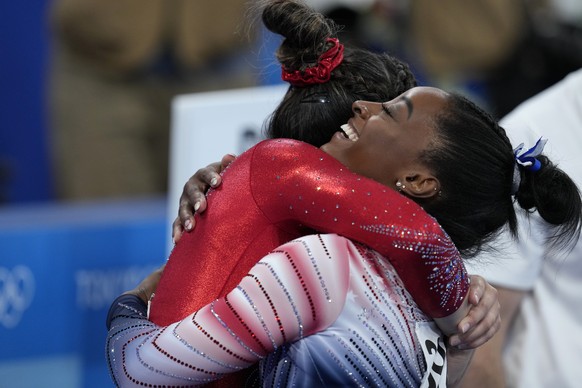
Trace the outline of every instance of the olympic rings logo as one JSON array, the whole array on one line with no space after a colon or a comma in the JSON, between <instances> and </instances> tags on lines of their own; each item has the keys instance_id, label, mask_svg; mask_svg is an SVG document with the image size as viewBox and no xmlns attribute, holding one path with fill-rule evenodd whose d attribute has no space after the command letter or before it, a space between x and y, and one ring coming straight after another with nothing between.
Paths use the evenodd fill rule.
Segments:
<instances>
[{"instance_id":1,"label":"olympic rings logo","mask_svg":"<svg viewBox=\"0 0 582 388\"><path fill-rule=\"evenodd\" d=\"M19 323L24 312L30 305L33 299L35 291L35 281L33 273L28 267L22 266L17 266L10 270L6 268L0 267L0 323L7 329L13 328Z\"/></svg>"}]
</instances>

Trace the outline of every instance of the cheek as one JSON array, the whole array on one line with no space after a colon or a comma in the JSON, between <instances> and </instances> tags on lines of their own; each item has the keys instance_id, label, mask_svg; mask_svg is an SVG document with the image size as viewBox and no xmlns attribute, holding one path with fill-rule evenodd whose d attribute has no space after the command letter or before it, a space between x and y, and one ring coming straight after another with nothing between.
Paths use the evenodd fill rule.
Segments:
<instances>
[{"instance_id":1,"label":"cheek","mask_svg":"<svg viewBox=\"0 0 582 388\"><path fill-rule=\"evenodd\" d=\"M350 169L350 170L359 174L375 180L381 183L385 183L387 174L391 171L391 166L394 161L392 155L383 147L377 144L373 144L366 146L363 144L359 144L355 146L346 153L346 164Z\"/></svg>"},{"instance_id":2,"label":"cheek","mask_svg":"<svg viewBox=\"0 0 582 388\"><path fill-rule=\"evenodd\" d=\"M369 157L375 159L379 162L380 161L384 162L389 160L393 158L393 156L398 154L401 147L392 139L390 139L384 136L377 136L368 141L364 150L362 151L369 155Z\"/></svg>"}]
</instances>

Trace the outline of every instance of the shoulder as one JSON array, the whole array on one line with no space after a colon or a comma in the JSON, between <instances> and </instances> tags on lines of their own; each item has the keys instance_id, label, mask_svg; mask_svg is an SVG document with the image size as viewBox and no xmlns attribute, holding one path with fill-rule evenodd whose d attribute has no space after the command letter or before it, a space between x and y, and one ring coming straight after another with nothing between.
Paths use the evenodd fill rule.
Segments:
<instances>
[{"instance_id":1,"label":"shoulder","mask_svg":"<svg viewBox=\"0 0 582 388\"><path fill-rule=\"evenodd\" d=\"M273 154L285 151L285 154L300 155L305 152L319 154L325 154L320 149L310 144L298 140L290 139L268 139L260 142L255 146L253 147L255 153L264 153Z\"/></svg>"},{"instance_id":2,"label":"shoulder","mask_svg":"<svg viewBox=\"0 0 582 388\"><path fill-rule=\"evenodd\" d=\"M333 233L331 234L318 234L303 236L293 240L280 246L276 251L286 252L292 257L297 260L328 268L333 271L338 268L345 266L351 253L350 249L352 242L346 238Z\"/></svg>"},{"instance_id":3,"label":"shoulder","mask_svg":"<svg viewBox=\"0 0 582 388\"><path fill-rule=\"evenodd\" d=\"M299 140L289 139L268 139L260 142L254 148L254 157L261 156L267 156L274 161L279 160L287 160L287 161L308 159L318 157L329 156L322 150L312 145Z\"/></svg>"},{"instance_id":4,"label":"shoulder","mask_svg":"<svg viewBox=\"0 0 582 388\"><path fill-rule=\"evenodd\" d=\"M340 162L320 149L310 144L301 141L290 139L269 139L261 142L252 148L252 162L254 165L269 166L271 171L286 171L287 174L304 176L304 170L290 167L306 166L312 169L317 169L329 166L335 168L341 166Z\"/></svg>"},{"instance_id":5,"label":"shoulder","mask_svg":"<svg viewBox=\"0 0 582 388\"><path fill-rule=\"evenodd\" d=\"M304 334L309 335L320 331L328 327L337 319L345 305L350 282L350 258L354 251L348 248L351 244L349 240L334 234L326 235L310 235L301 237L280 246L266 256L251 270L250 275L260 279L264 292L268 293L273 298L278 300L281 308L285 300L297 308L296 314L301 317Z\"/></svg>"},{"instance_id":6,"label":"shoulder","mask_svg":"<svg viewBox=\"0 0 582 388\"><path fill-rule=\"evenodd\" d=\"M294 273L298 280L306 285L312 282L312 286L318 288L325 284L328 290L341 293L347 291L349 275L349 268L350 258L356 251L352 248L353 244L347 238L334 234L314 234L300 237L284 244L275 249L272 253L263 260L269 262L275 267L288 274Z\"/></svg>"}]
</instances>

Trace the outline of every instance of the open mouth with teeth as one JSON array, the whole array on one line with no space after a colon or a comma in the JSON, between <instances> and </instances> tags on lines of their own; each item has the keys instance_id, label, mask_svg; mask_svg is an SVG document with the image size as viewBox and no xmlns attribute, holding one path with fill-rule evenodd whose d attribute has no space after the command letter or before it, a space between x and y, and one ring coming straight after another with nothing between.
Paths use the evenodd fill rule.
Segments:
<instances>
[{"instance_id":1,"label":"open mouth with teeth","mask_svg":"<svg viewBox=\"0 0 582 388\"><path fill-rule=\"evenodd\" d=\"M359 136L355 129L350 126L350 124L345 124L341 126L342 131L343 131L345 136L352 141L356 142L359 138Z\"/></svg>"}]
</instances>

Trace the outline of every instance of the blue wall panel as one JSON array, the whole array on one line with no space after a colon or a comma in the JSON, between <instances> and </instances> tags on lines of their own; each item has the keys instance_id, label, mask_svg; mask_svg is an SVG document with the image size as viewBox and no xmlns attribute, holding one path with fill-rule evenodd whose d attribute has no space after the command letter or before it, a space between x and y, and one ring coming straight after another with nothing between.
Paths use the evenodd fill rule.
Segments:
<instances>
[{"instance_id":1,"label":"blue wall panel","mask_svg":"<svg viewBox=\"0 0 582 388\"><path fill-rule=\"evenodd\" d=\"M48 139L45 103L45 89L50 40L47 19L47 11L50 0L8 1L0 2L0 87L0 202L24 202L43 201L53 198L53 192L47 143Z\"/></svg>"},{"instance_id":2,"label":"blue wall panel","mask_svg":"<svg viewBox=\"0 0 582 388\"><path fill-rule=\"evenodd\" d=\"M166 257L166 198L150 200L69 205L52 205L3 209L0 213L0 387L21 387L58 386L64 388L111 386L104 359L105 327L105 316L110 303L120 293L133 287L155 268L163 263Z\"/></svg>"}]
</instances>

